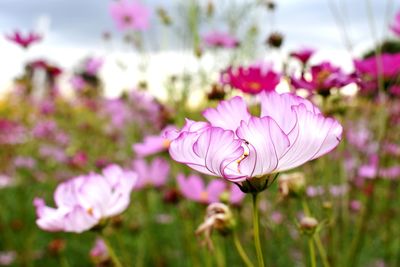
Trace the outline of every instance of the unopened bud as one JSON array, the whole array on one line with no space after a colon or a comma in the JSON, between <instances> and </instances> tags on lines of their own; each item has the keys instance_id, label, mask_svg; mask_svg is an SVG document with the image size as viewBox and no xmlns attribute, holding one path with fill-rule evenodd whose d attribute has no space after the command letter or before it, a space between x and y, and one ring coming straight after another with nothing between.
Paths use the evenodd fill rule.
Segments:
<instances>
[{"instance_id":1,"label":"unopened bud","mask_svg":"<svg viewBox=\"0 0 400 267\"><path fill-rule=\"evenodd\" d=\"M299 172L293 172L295 173L283 174L279 177L278 183L279 189L279 190L282 196L285 197L291 196L296 197L300 196L304 193L305 189L305 178L303 173Z\"/></svg>"},{"instance_id":2,"label":"unopened bud","mask_svg":"<svg viewBox=\"0 0 400 267\"><path fill-rule=\"evenodd\" d=\"M47 247L50 254L54 255L58 255L63 252L66 246L66 241L62 239L53 239L48 245Z\"/></svg>"},{"instance_id":3,"label":"unopened bud","mask_svg":"<svg viewBox=\"0 0 400 267\"><path fill-rule=\"evenodd\" d=\"M269 11L274 11L276 7L276 3L272 0L265 0L264 4L267 8Z\"/></svg>"},{"instance_id":4,"label":"unopened bud","mask_svg":"<svg viewBox=\"0 0 400 267\"><path fill-rule=\"evenodd\" d=\"M267 45L271 47L272 48L279 48L281 47L283 43L284 37L281 33L275 32L270 34L266 41Z\"/></svg>"},{"instance_id":5,"label":"unopened bud","mask_svg":"<svg viewBox=\"0 0 400 267\"><path fill-rule=\"evenodd\" d=\"M223 87L223 86L214 83L212 86L211 90L207 95L208 99L211 100L220 100L224 99L225 95L225 91Z\"/></svg>"},{"instance_id":6,"label":"unopened bud","mask_svg":"<svg viewBox=\"0 0 400 267\"><path fill-rule=\"evenodd\" d=\"M162 8L158 8L157 11L157 13L160 19L164 25L170 25L172 22L170 17L166 11L166 10Z\"/></svg>"},{"instance_id":7,"label":"unopened bud","mask_svg":"<svg viewBox=\"0 0 400 267\"><path fill-rule=\"evenodd\" d=\"M317 226L318 226L318 222L315 218L311 217L308 217L306 216L302 218L300 222L300 228L303 232L303 233L312 235L315 231Z\"/></svg>"},{"instance_id":8,"label":"unopened bud","mask_svg":"<svg viewBox=\"0 0 400 267\"><path fill-rule=\"evenodd\" d=\"M212 0L209 0L207 4L207 10L206 12L208 17L211 17L214 13L214 4Z\"/></svg>"},{"instance_id":9,"label":"unopened bud","mask_svg":"<svg viewBox=\"0 0 400 267\"><path fill-rule=\"evenodd\" d=\"M322 204L322 206L323 208L328 210L332 209L332 202L330 201L324 201Z\"/></svg>"}]
</instances>

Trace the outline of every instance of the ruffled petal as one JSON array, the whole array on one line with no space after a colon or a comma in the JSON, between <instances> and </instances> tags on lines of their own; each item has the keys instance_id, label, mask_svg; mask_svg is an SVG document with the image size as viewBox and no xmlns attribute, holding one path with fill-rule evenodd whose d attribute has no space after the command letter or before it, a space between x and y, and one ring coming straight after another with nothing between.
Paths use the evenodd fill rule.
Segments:
<instances>
[{"instance_id":1,"label":"ruffled petal","mask_svg":"<svg viewBox=\"0 0 400 267\"><path fill-rule=\"evenodd\" d=\"M297 115L292 111L292 106L297 106L303 104L307 110L311 112L317 114L321 114L320 110L309 101L293 94L287 93L283 94L279 94L275 92L264 92L260 94L261 108L261 117L269 116L274 119L281 129L287 134L291 132L295 126L297 119Z\"/></svg>"},{"instance_id":2,"label":"ruffled petal","mask_svg":"<svg viewBox=\"0 0 400 267\"><path fill-rule=\"evenodd\" d=\"M205 166L213 175L227 178L225 175L225 170L228 165L233 162L239 159L243 154L244 150L242 146L242 141L235 138L235 134L231 131L213 127L208 129L200 135L197 142L193 145L193 150L197 156L205 161Z\"/></svg>"},{"instance_id":3,"label":"ruffled petal","mask_svg":"<svg viewBox=\"0 0 400 267\"><path fill-rule=\"evenodd\" d=\"M242 120L246 122L248 121L251 115L248 112L246 104L242 98L237 96L227 101L221 101L216 108L208 108L203 112L203 116L210 122L212 126L234 131L238 128Z\"/></svg>"},{"instance_id":4,"label":"ruffled petal","mask_svg":"<svg viewBox=\"0 0 400 267\"><path fill-rule=\"evenodd\" d=\"M252 117L247 125L244 121L236 132L239 137L247 141L249 149L249 155L240 162L239 167L240 172L248 177L261 176L273 172L278 165L279 160L290 145L287 135L283 132L275 121L270 117L266 117L260 118L256 117Z\"/></svg>"},{"instance_id":5,"label":"ruffled petal","mask_svg":"<svg viewBox=\"0 0 400 267\"><path fill-rule=\"evenodd\" d=\"M325 118L320 114L316 114L307 110L305 105L302 104L298 106L292 107L297 116L297 123L295 129L291 132L292 137L290 138L292 142L290 147L280 161L278 166L278 170L281 171L297 167L308 161L309 161L329 152L337 146L341 139L342 127L337 121L331 118Z\"/></svg>"}]
</instances>

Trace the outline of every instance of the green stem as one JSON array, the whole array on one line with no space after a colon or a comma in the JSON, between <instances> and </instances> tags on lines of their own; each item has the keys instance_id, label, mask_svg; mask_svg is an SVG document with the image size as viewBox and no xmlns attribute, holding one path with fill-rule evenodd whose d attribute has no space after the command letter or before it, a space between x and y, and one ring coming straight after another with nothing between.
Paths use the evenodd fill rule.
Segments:
<instances>
[{"instance_id":1,"label":"green stem","mask_svg":"<svg viewBox=\"0 0 400 267\"><path fill-rule=\"evenodd\" d=\"M259 231L259 215L258 208L259 200L257 192L252 194L253 200L253 226L254 242L257 255L258 265L260 267L265 267L264 263L262 251L261 246Z\"/></svg>"},{"instance_id":2,"label":"green stem","mask_svg":"<svg viewBox=\"0 0 400 267\"><path fill-rule=\"evenodd\" d=\"M123 266L116 255L109 241L105 236L106 235L102 234L102 237L107 248L108 253L114 266L115 267L121 267Z\"/></svg>"},{"instance_id":3,"label":"green stem","mask_svg":"<svg viewBox=\"0 0 400 267\"><path fill-rule=\"evenodd\" d=\"M252 267L254 266L250 260L248 256L242 246L238 236L235 230L233 233L234 242L236 249L244 263L247 267Z\"/></svg>"},{"instance_id":4,"label":"green stem","mask_svg":"<svg viewBox=\"0 0 400 267\"><path fill-rule=\"evenodd\" d=\"M314 245L313 238L311 235L308 240L308 242L310 257L311 267L316 267L316 265L317 267L316 262L315 248Z\"/></svg>"},{"instance_id":5,"label":"green stem","mask_svg":"<svg viewBox=\"0 0 400 267\"><path fill-rule=\"evenodd\" d=\"M324 267L330 267L329 261L328 260L327 255L322 243L318 232L317 232L313 234L313 237L315 242ZM307 216L311 216L311 212L306 200L304 196L302 199L302 203L304 214Z\"/></svg>"},{"instance_id":6,"label":"green stem","mask_svg":"<svg viewBox=\"0 0 400 267\"><path fill-rule=\"evenodd\" d=\"M328 260L327 255L320 238L318 233L315 233L314 236L314 240L315 242L319 253L324 267L330 267L330 264Z\"/></svg>"}]
</instances>

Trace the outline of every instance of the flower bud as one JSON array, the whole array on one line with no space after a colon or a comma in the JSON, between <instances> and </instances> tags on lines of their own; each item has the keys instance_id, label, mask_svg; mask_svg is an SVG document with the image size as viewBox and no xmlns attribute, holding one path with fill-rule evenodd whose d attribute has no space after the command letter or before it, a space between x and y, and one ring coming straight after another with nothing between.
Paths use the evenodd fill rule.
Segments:
<instances>
[{"instance_id":1,"label":"flower bud","mask_svg":"<svg viewBox=\"0 0 400 267\"><path fill-rule=\"evenodd\" d=\"M299 172L293 172L295 173L283 174L279 177L278 183L279 189L279 190L282 196L285 197L291 196L296 197L301 196L305 191L305 178L303 173Z\"/></svg>"},{"instance_id":2,"label":"flower bud","mask_svg":"<svg viewBox=\"0 0 400 267\"><path fill-rule=\"evenodd\" d=\"M282 34L277 32L270 34L266 41L267 45L272 48L280 48L282 46L284 38Z\"/></svg>"},{"instance_id":3,"label":"flower bud","mask_svg":"<svg viewBox=\"0 0 400 267\"><path fill-rule=\"evenodd\" d=\"M212 17L214 13L214 4L212 0L209 0L207 4L207 10L206 12L208 17Z\"/></svg>"},{"instance_id":4,"label":"flower bud","mask_svg":"<svg viewBox=\"0 0 400 267\"><path fill-rule=\"evenodd\" d=\"M211 234L213 230L217 230L220 234L224 235L229 234L235 225L232 213L228 206L222 203L212 203L207 207L206 214L204 221L195 231L196 235L204 234L204 239L202 243L206 245L211 250L213 250L213 244L211 238Z\"/></svg>"},{"instance_id":5,"label":"flower bud","mask_svg":"<svg viewBox=\"0 0 400 267\"><path fill-rule=\"evenodd\" d=\"M162 8L158 8L157 11L157 13L162 23L167 26L171 24L172 22L170 17L166 11L166 10Z\"/></svg>"},{"instance_id":6,"label":"flower bud","mask_svg":"<svg viewBox=\"0 0 400 267\"><path fill-rule=\"evenodd\" d=\"M48 245L47 247L50 254L54 255L58 255L62 253L65 249L66 245L66 241L62 239L53 239Z\"/></svg>"},{"instance_id":7,"label":"flower bud","mask_svg":"<svg viewBox=\"0 0 400 267\"><path fill-rule=\"evenodd\" d=\"M315 218L306 216L300 220L300 228L303 233L310 235L312 235L315 231L319 223L318 222Z\"/></svg>"},{"instance_id":8,"label":"flower bud","mask_svg":"<svg viewBox=\"0 0 400 267\"><path fill-rule=\"evenodd\" d=\"M272 0L265 0L264 3L264 4L267 8L269 11L274 11L276 7L276 3Z\"/></svg>"},{"instance_id":9,"label":"flower bud","mask_svg":"<svg viewBox=\"0 0 400 267\"><path fill-rule=\"evenodd\" d=\"M224 87L218 84L214 83L211 87L211 91L207 94L207 98L210 100L220 100L224 99L226 93L225 92Z\"/></svg>"}]
</instances>

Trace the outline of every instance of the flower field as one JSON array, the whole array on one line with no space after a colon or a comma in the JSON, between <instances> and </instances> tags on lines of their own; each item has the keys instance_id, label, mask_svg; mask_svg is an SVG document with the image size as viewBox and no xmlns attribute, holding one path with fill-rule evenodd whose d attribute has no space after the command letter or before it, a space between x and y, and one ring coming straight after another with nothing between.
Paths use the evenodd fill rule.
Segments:
<instances>
[{"instance_id":1,"label":"flower field","mask_svg":"<svg viewBox=\"0 0 400 267\"><path fill-rule=\"evenodd\" d=\"M3 34L0 48L12 46L20 55L21 65L0 96L0 266L115 266L166 266L318 267L395 267L400 265L400 82L400 10L393 1L357 0L360 9L366 10L362 17L372 41L359 45L349 29L345 13L353 6L345 1L328 0L326 5L343 47L325 48L323 42L307 42L308 36L327 34L318 30L307 32L299 26L291 31L292 35L300 34L304 43L294 42L290 34L279 30L279 10L299 4L269 0L218 1L208 0L167 1L109 0L104 7L111 29L98 33L104 48L90 51L71 67L65 67L61 58L68 59L67 50L57 58L36 57L36 52L50 37L39 30L11 30L19 25L11 25ZM340 60L330 51L339 51L344 57ZM385 21L383 30L378 22L378 17ZM129 85L121 85L124 76ZM259 25L256 18L265 18Z\"/></svg>"}]
</instances>

